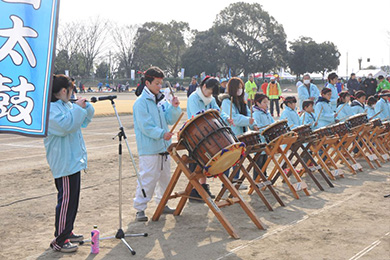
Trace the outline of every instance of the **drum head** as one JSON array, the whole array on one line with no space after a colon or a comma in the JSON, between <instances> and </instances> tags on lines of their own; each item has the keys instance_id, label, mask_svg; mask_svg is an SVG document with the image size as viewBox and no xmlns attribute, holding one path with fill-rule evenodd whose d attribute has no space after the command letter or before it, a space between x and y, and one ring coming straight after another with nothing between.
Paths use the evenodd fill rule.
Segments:
<instances>
[{"instance_id":1,"label":"drum head","mask_svg":"<svg viewBox=\"0 0 390 260\"><path fill-rule=\"evenodd\" d=\"M277 125L283 124L287 125L288 120L284 119L284 120L277 121L267 126L261 133L263 135L268 131L273 128Z\"/></svg>"},{"instance_id":2,"label":"drum head","mask_svg":"<svg viewBox=\"0 0 390 260\"><path fill-rule=\"evenodd\" d=\"M231 167L238 161L245 150L245 145L242 143L234 143L218 153L206 164L205 169L206 175L217 175L224 172L225 171Z\"/></svg>"},{"instance_id":3,"label":"drum head","mask_svg":"<svg viewBox=\"0 0 390 260\"><path fill-rule=\"evenodd\" d=\"M214 109L209 109L209 110L202 112L201 112L195 116L190 119L186 121L180 130L178 134L178 138L180 141L182 133L184 133L185 132L187 127L193 122L199 118L205 116L207 114L216 114L219 118L220 116L220 112L218 110Z\"/></svg>"}]
</instances>

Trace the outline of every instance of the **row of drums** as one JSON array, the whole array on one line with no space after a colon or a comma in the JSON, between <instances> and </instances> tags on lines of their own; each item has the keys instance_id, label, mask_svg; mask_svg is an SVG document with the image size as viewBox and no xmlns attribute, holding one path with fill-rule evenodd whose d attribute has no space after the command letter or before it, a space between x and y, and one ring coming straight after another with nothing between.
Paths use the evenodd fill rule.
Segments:
<instances>
[{"instance_id":1,"label":"row of drums","mask_svg":"<svg viewBox=\"0 0 390 260\"><path fill-rule=\"evenodd\" d=\"M185 147L188 151L190 157L198 163L203 169L205 175L212 176L220 174L234 165L245 153L245 146L261 145L260 131L252 131L236 137L231 129L222 119L218 110L209 110L198 114L187 121L179 131L178 139ZM380 119L376 119L369 122L367 115L363 113L351 117L344 122L342 122L317 129L312 131L310 125L302 125L292 130L297 133L300 141L304 142L305 138L316 136L320 137L337 135L342 136L349 133L353 129L364 124L371 124L375 127L385 125L386 131L390 131L390 120L382 123ZM285 134L291 131L287 124L287 120L281 120L267 126L261 133L268 144Z\"/></svg>"}]
</instances>

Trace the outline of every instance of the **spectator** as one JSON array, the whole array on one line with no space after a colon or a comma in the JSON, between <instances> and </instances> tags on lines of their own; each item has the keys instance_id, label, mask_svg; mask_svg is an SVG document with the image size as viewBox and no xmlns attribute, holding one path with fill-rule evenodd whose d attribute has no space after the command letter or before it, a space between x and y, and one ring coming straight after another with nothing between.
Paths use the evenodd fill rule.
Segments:
<instances>
[{"instance_id":1,"label":"spectator","mask_svg":"<svg viewBox=\"0 0 390 260\"><path fill-rule=\"evenodd\" d=\"M265 94L266 95L268 85L268 81L269 80L265 79L263 84L261 85L261 89L264 95Z\"/></svg>"},{"instance_id":2,"label":"spectator","mask_svg":"<svg viewBox=\"0 0 390 260\"><path fill-rule=\"evenodd\" d=\"M271 78L271 82L268 84L266 94L268 97L270 101L270 110L271 116L275 115L273 113L274 107L275 105L276 109L278 117L280 116L280 113L279 100L282 93L279 83L277 82L275 77L273 75Z\"/></svg>"},{"instance_id":3,"label":"spectator","mask_svg":"<svg viewBox=\"0 0 390 260\"><path fill-rule=\"evenodd\" d=\"M188 88L187 93L187 97L188 97L195 91L198 86L197 79L196 77L192 77L192 79L191 83Z\"/></svg>"},{"instance_id":4,"label":"spectator","mask_svg":"<svg viewBox=\"0 0 390 260\"><path fill-rule=\"evenodd\" d=\"M385 79L383 75L380 75L378 78L379 83L377 88L376 91L377 92L381 92L383 90L390 90L390 83Z\"/></svg>"},{"instance_id":5,"label":"spectator","mask_svg":"<svg viewBox=\"0 0 390 260\"><path fill-rule=\"evenodd\" d=\"M226 78L222 78L220 81L220 93L223 94L223 93L227 93L227 87L228 79ZM218 100L217 97L216 100Z\"/></svg>"},{"instance_id":6,"label":"spectator","mask_svg":"<svg viewBox=\"0 0 390 260\"><path fill-rule=\"evenodd\" d=\"M337 91L338 93L342 92L344 88L344 83L343 85L342 79L339 78L337 81L336 85Z\"/></svg>"},{"instance_id":7,"label":"spectator","mask_svg":"<svg viewBox=\"0 0 390 260\"><path fill-rule=\"evenodd\" d=\"M376 93L377 85L377 80L374 78L373 77L372 73L368 74L368 78L365 79L364 82L366 96L371 96L375 94Z\"/></svg>"},{"instance_id":8,"label":"spectator","mask_svg":"<svg viewBox=\"0 0 390 260\"><path fill-rule=\"evenodd\" d=\"M311 79L309 74L307 74L303 76L303 84L298 87L298 93L299 107L300 111L303 111L302 105L303 101L307 100L311 100L315 103L319 97L321 95L317 86L311 83Z\"/></svg>"},{"instance_id":9,"label":"spectator","mask_svg":"<svg viewBox=\"0 0 390 260\"><path fill-rule=\"evenodd\" d=\"M360 82L356 79L356 75L355 73L351 73L351 76L347 83L347 85L348 91L350 95L354 95L356 91L360 90L359 89Z\"/></svg>"},{"instance_id":10,"label":"spectator","mask_svg":"<svg viewBox=\"0 0 390 260\"><path fill-rule=\"evenodd\" d=\"M257 91L257 86L255 82L254 81L254 76L253 74L249 74L249 78L247 82L245 84L245 91L248 95L248 99L253 100L255 95Z\"/></svg>"}]
</instances>

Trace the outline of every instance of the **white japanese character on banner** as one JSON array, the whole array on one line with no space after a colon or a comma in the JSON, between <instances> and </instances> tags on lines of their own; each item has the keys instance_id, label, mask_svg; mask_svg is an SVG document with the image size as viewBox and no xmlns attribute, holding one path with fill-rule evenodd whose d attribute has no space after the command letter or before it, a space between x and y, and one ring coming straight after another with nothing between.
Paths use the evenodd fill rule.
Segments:
<instances>
[{"instance_id":1,"label":"white japanese character on banner","mask_svg":"<svg viewBox=\"0 0 390 260\"><path fill-rule=\"evenodd\" d=\"M8 83L12 83L12 81L10 78L4 77L1 73L0 75L0 118L7 115L9 102L10 98L9 94L5 93L12 90L11 89L11 88L3 84Z\"/></svg>"},{"instance_id":2,"label":"white japanese character on banner","mask_svg":"<svg viewBox=\"0 0 390 260\"><path fill-rule=\"evenodd\" d=\"M13 3L29 4L33 5L34 9L39 9L41 4L41 0L23 0L25 1L19 0L3 0L4 2Z\"/></svg>"},{"instance_id":3,"label":"white japanese character on banner","mask_svg":"<svg viewBox=\"0 0 390 260\"><path fill-rule=\"evenodd\" d=\"M15 95L11 97L10 102L13 105L9 108L7 118L11 122L18 122L23 120L27 125L31 125L32 121L31 113L34 107L34 103L33 99L27 96L27 92L33 91L35 90L35 86L27 81L25 77L19 75L20 85L10 88L14 92L19 92L19 95ZM11 113L13 110L17 110L17 115L12 115ZM23 103L27 103L24 106Z\"/></svg>"},{"instance_id":4,"label":"white japanese character on banner","mask_svg":"<svg viewBox=\"0 0 390 260\"><path fill-rule=\"evenodd\" d=\"M24 27L23 21L17 16L11 15L10 17L13 22L13 28L5 29L0 29L0 37L8 38L6 42L0 47L0 61L4 60L9 54L15 64L18 65L22 64L23 59L22 55L15 50L14 49L17 44L21 47L29 63L32 67L36 67L36 59L34 54L31 48L25 38L26 37L31 37L36 38L38 35L36 31L28 27Z\"/></svg>"}]
</instances>

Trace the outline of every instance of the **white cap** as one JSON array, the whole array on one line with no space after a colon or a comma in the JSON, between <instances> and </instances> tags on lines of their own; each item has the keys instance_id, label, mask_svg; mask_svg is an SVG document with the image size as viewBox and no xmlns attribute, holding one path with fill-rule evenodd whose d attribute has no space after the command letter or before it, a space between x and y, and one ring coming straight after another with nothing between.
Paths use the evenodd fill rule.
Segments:
<instances>
[{"instance_id":1,"label":"white cap","mask_svg":"<svg viewBox=\"0 0 390 260\"><path fill-rule=\"evenodd\" d=\"M273 80L277 79L273 76L269 79Z\"/></svg>"}]
</instances>

